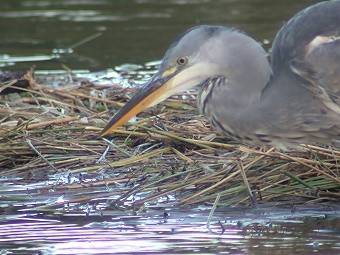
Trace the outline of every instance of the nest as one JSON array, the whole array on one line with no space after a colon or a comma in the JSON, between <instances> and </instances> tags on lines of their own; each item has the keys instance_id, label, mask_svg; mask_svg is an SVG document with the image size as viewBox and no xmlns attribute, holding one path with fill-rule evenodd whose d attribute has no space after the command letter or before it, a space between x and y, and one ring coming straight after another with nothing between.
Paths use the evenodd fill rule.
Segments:
<instances>
[{"instance_id":1,"label":"nest","mask_svg":"<svg viewBox=\"0 0 340 255\"><path fill-rule=\"evenodd\" d=\"M174 97L162 104L141 114L137 121L117 131L110 140L104 140L97 135L116 110L125 103L134 92L134 89L125 89L119 86L106 87L86 82L73 81L58 88L38 83L29 72L24 79L28 81L29 87L16 86L16 80L6 82L0 86L1 92L11 87L11 93L0 95L0 169L2 178L15 179L18 184L29 187L20 199L18 194L5 196L9 200L25 199L26 194L43 194L53 197L63 195L64 200L39 204L40 209L60 208L66 205L99 204L103 207L136 208L153 205L201 205L214 203L219 206L252 205L262 203L273 203L277 205L293 205L311 203L338 203L340 199L340 152L334 149L314 146L305 146L305 150L285 153L266 147L261 148L249 147L215 133L203 117L197 114L195 95L188 92L184 101L182 97Z\"/></svg>"}]
</instances>

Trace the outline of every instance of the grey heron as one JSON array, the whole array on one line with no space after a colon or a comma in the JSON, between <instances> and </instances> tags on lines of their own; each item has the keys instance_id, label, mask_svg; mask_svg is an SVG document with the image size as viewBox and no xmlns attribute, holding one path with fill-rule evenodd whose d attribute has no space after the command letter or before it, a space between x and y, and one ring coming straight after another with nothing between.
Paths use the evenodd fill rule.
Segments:
<instances>
[{"instance_id":1,"label":"grey heron","mask_svg":"<svg viewBox=\"0 0 340 255\"><path fill-rule=\"evenodd\" d=\"M101 133L102 136L110 136L114 130L145 109L158 103L175 94L197 87L199 88L198 107L216 129L250 144L268 144L278 147L300 144L334 144L340 141L340 0L320 2L303 10L289 20L280 30L273 41L271 56L269 60L265 51L259 43L243 32L236 29L222 26L200 25L188 30L173 42L165 54L158 71L145 86L136 93L114 116Z\"/></svg>"}]
</instances>

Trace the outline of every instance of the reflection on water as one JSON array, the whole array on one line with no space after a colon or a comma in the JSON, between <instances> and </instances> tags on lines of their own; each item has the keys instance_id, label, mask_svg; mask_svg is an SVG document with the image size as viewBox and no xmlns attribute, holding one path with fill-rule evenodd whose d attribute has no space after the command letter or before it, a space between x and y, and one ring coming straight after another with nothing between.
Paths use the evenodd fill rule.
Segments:
<instances>
[{"instance_id":1,"label":"reflection on water","mask_svg":"<svg viewBox=\"0 0 340 255\"><path fill-rule=\"evenodd\" d=\"M3 221L0 227L0 254L39 254L65 254L157 254L162 253L167 254L182 253L219 254L308 254L319 252L323 254L339 254L340 250L340 219L332 216L338 212L328 209L322 213L311 210L298 210L293 213L289 210L279 210L271 208L265 208L254 210L236 210L232 209L216 212L209 230L206 226L206 217L210 211L206 210L170 210L168 207L166 216L162 210L149 210L139 216L133 215L129 212L107 212L104 216L65 215L61 217L50 217L37 214L24 214L14 219Z\"/></svg>"},{"instance_id":2,"label":"reflection on water","mask_svg":"<svg viewBox=\"0 0 340 255\"><path fill-rule=\"evenodd\" d=\"M259 0L172 0L165 1L152 0L52 0L0 0L0 29L2 33L0 40L0 66L2 53L17 57L51 54L53 49L65 49L87 37L101 32L102 36L80 47L71 55L67 54L48 62L34 62L17 66L23 68L36 64L38 69L60 69L64 63L71 69L106 68L125 63L142 63L160 58L167 47L177 34L194 25L201 24L218 24L234 26L246 31L260 41L271 40L282 23L303 7L317 1L305 0L287 0L283 1Z\"/></svg>"},{"instance_id":3,"label":"reflection on water","mask_svg":"<svg viewBox=\"0 0 340 255\"><path fill-rule=\"evenodd\" d=\"M165 202L160 201L158 205L150 205L134 210L127 205L143 193L127 199L119 208L109 201L115 201L122 193L131 189L125 185L110 185L110 190L105 186L85 185L91 180L98 179L101 173L92 173L73 175L66 172L53 174L41 179L32 180L28 183L23 178L0 177L0 254L131 254L194 254L237 254L242 255L255 254L289 255L293 254L306 255L316 252L321 254L336 255L340 253L340 207L336 205L318 207L305 205L288 208L277 208L273 205L259 205L255 208L221 208L215 211L208 227L207 222L211 207L202 205L195 208L177 208L171 205L171 197ZM81 192L76 188L61 189L57 183L80 183L80 177L82 185ZM79 202L83 196L95 196L92 200L86 199L87 202Z\"/></svg>"}]
</instances>

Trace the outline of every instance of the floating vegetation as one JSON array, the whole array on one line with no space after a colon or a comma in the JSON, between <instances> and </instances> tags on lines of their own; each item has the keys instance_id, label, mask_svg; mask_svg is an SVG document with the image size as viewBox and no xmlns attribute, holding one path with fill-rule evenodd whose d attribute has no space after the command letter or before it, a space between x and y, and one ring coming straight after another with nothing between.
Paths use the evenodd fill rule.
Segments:
<instances>
[{"instance_id":1,"label":"floating vegetation","mask_svg":"<svg viewBox=\"0 0 340 255\"><path fill-rule=\"evenodd\" d=\"M111 141L99 138L98 133L115 111L131 97L135 89L113 85L109 88L92 82L79 82L75 79L61 88L39 83L30 72L22 78L28 82L28 88L17 86L16 80L1 83L0 91L11 88L11 93L0 95L0 160L1 182L23 192L2 192L2 201L34 201L34 209L47 210L83 205L94 205L96 209L111 206L118 208L135 208L140 209L152 205L204 205L225 206L252 205L262 203L290 206L300 204L339 203L340 196L340 151L334 149L314 146L304 146L304 150L286 153L265 147L261 148L247 147L214 132L204 118L198 115L196 109L195 92L188 92L184 95L173 97L162 104L140 115L135 122L117 131ZM38 202L41 194L50 198L47 202Z\"/></svg>"}]
</instances>

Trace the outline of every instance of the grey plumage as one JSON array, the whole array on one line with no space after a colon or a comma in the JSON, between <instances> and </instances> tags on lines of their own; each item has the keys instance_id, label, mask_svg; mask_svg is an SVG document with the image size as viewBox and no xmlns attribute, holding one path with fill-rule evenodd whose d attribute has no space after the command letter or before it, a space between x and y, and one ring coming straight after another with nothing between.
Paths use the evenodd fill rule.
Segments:
<instances>
[{"instance_id":1,"label":"grey plumage","mask_svg":"<svg viewBox=\"0 0 340 255\"><path fill-rule=\"evenodd\" d=\"M256 82L249 81L246 85L238 79L227 79L225 86L217 86L212 90L210 110L204 112L217 129L233 134L238 138L242 138L246 143L268 143L281 148L301 143L314 143L335 144L340 138L340 5L340 1L329 1L310 7L293 17L280 31L274 41L271 59L272 73L270 81L266 83L262 82L265 87L261 90ZM241 68L234 66L228 72L232 73L234 68L248 77L252 77L252 73L245 66ZM228 87L239 86L241 91L230 93ZM250 104L251 98L261 93L261 99ZM263 58L259 54L256 58L256 63L261 63ZM236 53L239 58L238 52L243 50L241 44ZM242 100L245 96L249 96L249 100ZM246 57L247 61L255 61L253 59Z\"/></svg>"},{"instance_id":2,"label":"grey plumage","mask_svg":"<svg viewBox=\"0 0 340 255\"><path fill-rule=\"evenodd\" d=\"M198 108L217 129L247 143L268 144L283 148L294 146L301 143L314 144L337 144L340 139L340 0L322 2L305 9L297 14L283 26L275 38L272 48L272 54L269 61L266 53L259 43L247 35L237 30L221 26L197 26L187 31L174 42L167 51L158 72L140 93L128 103L128 108L123 108L103 131L104 135L131 109L145 99L150 100L147 90L163 87L165 92L151 103L147 101L144 108L161 101L171 95L199 85Z\"/></svg>"}]
</instances>

